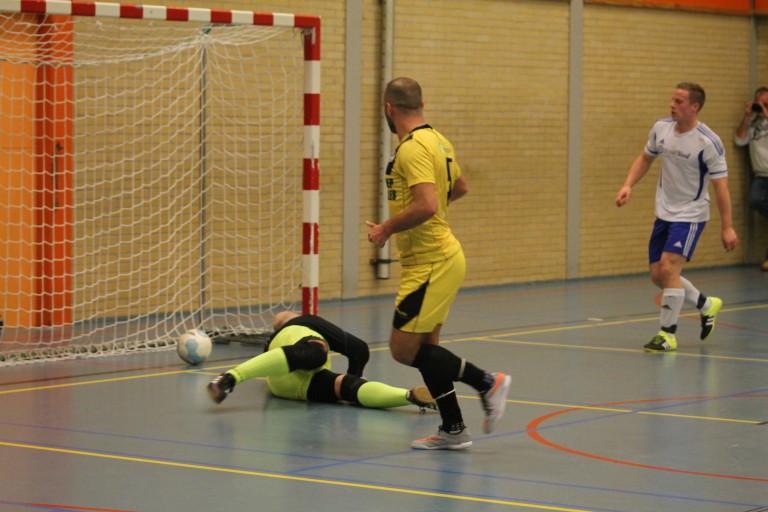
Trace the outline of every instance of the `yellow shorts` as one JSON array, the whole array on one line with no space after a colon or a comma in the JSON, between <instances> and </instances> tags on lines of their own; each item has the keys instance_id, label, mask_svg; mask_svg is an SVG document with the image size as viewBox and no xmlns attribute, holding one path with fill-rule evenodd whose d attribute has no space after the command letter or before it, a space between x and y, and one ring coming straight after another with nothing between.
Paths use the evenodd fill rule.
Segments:
<instances>
[{"instance_id":1,"label":"yellow shorts","mask_svg":"<svg viewBox=\"0 0 768 512\"><path fill-rule=\"evenodd\" d=\"M269 388L273 395L282 398L296 400L306 400L309 387L314 375L322 370L331 368L331 360L329 356L323 365L311 370L297 370L284 375L268 377L267 382ZM274 350L297 343L300 339L310 336L317 339L324 339L321 335L309 328L299 324L288 324L280 330L270 342L268 350Z\"/></svg>"},{"instance_id":2,"label":"yellow shorts","mask_svg":"<svg viewBox=\"0 0 768 512\"><path fill-rule=\"evenodd\" d=\"M308 390L311 382L316 373L322 370L322 368L318 368L313 370L298 370L285 375L270 377L267 378L268 388L273 395L280 398L303 401L307 400Z\"/></svg>"},{"instance_id":3,"label":"yellow shorts","mask_svg":"<svg viewBox=\"0 0 768 512\"><path fill-rule=\"evenodd\" d=\"M425 333L432 332L436 326L444 323L459 289L463 283L466 271L466 264L463 251L459 251L456 255L447 260L434 263L415 265L403 266L393 322L393 327L405 332L418 333Z\"/></svg>"}]
</instances>

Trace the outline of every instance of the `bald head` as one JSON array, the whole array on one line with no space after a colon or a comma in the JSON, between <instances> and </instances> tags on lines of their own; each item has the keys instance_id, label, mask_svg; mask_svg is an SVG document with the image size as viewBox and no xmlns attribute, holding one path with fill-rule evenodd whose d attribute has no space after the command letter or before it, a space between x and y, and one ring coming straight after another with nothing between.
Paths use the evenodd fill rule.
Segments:
<instances>
[{"instance_id":1,"label":"bald head","mask_svg":"<svg viewBox=\"0 0 768 512\"><path fill-rule=\"evenodd\" d=\"M421 110L423 104L421 87L415 80L405 77L401 77L392 80L387 84L384 95L384 101L391 104L394 107L404 111L414 111Z\"/></svg>"}]
</instances>

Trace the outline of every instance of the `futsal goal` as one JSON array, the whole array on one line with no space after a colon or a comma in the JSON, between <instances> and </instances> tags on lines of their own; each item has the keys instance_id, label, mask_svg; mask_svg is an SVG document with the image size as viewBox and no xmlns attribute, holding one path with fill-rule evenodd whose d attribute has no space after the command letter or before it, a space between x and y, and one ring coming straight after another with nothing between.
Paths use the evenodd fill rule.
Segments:
<instances>
[{"instance_id":1,"label":"futsal goal","mask_svg":"<svg viewBox=\"0 0 768 512\"><path fill-rule=\"evenodd\" d=\"M0 365L45 360L170 348L180 334L193 327L216 333L257 333L268 330L273 312L291 308L316 315L318 295L320 21L317 16L225 10L49 0L0 0L0 326Z\"/></svg>"}]
</instances>

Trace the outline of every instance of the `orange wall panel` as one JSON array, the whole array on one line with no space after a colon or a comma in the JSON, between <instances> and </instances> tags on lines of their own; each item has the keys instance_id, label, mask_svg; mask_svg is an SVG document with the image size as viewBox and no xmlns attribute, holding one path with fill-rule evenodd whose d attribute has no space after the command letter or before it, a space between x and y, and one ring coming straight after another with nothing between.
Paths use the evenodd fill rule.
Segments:
<instances>
[{"instance_id":1,"label":"orange wall panel","mask_svg":"<svg viewBox=\"0 0 768 512\"><path fill-rule=\"evenodd\" d=\"M14 24L13 16L0 15L5 29L0 35L4 49L13 56L0 62L0 111L3 115L0 130L0 316L7 326L61 325L71 322L71 288L72 142L72 68L67 66L49 66L39 67L34 64L54 52L72 53L71 19L67 17L52 17L16 16L25 23Z\"/></svg>"},{"instance_id":2,"label":"orange wall panel","mask_svg":"<svg viewBox=\"0 0 768 512\"><path fill-rule=\"evenodd\" d=\"M35 125L33 117L34 107L34 67L28 64L15 64L8 62L0 62L0 108L7 123L0 131L0 192L0 246L0 271L0 313L7 327L33 324L33 311L35 302L33 277L35 270L35 241L34 218L35 186L34 169ZM19 39L18 44L23 48L26 43Z\"/></svg>"},{"instance_id":3,"label":"orange wall panel","mask_svg":"<svg viewBox=\"0 0 768 512\"><path fill-rule=\"evenodd\" d=\"M747 15L752 13L752 9L751 0L586 0L586 3L630 6L645 7L652 7L669 9L725 13L740 14Z\"/></svg>"}]
</instances>

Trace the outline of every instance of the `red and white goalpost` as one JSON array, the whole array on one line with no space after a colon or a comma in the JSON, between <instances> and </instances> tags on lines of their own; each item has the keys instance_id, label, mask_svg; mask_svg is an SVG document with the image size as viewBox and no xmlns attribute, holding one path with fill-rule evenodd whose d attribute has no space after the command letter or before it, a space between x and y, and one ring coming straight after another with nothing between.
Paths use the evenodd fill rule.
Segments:
<instances>
[{"instance_id":1,"label":"red and white goalpost","mask_svg":"<svg viewBox=\"0 0 768 512\"><path fill-rule=\"evenodd\" d=\"M268 331L273 313L290 308L317 315L318 291L320 20L317 16L225 10L49 0L0 0L0 320L0 365L87 355L102 355L173 346L178 335L191 327L247 334Z\"/></svg>"}]
</instances>

